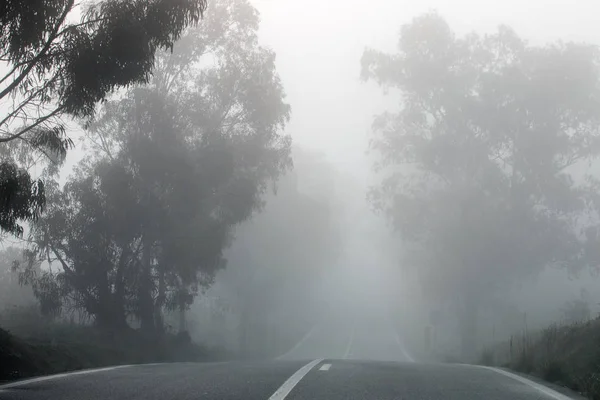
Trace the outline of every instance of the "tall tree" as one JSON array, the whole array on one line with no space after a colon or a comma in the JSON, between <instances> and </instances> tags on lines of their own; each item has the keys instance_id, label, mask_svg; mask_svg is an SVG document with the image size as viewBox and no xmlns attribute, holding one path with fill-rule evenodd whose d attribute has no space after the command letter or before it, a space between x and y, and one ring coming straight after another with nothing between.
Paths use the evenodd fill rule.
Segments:
<instances>
[{"instance_id":1,"label":"tall tree","mask_svg":"<svg viewBox=\"0 0 600 400\"><path fill-rule=\"evenodd\" d=\"M281 133L290 113L274 64L274 53L257 45L258 13L246 0L222 0L213 2L202 26L187 31L171 52L157 54L155 73L147 85L135 87L104 105L90 127L89 144L96 153L82 162L76 175L58 195L46 216L36 225L35 236L39 255L59 262L58 280L84 300L82 306L104 326L125 326L125 316L135 316L149 332L162 328L162 310L166 308L187 308L200 288L211 283L216 271L224 266L223 249L228 245L231 228L260 208L262 194L289 164L289 138Z\"/></svg>"},{"instance_id":2,"label":"tall tree","mask_svg":"<svg viewBox=\"0 0 600 400\"><path fill-rule=\"evenodd\" d=\"M381 155L379 165L385 176L380 186L373 190L371 198L375 207L384 212L401 232L410 256L406 263L420 268L428 294L456 302L460 320L463 355L471 356L475 347L475 325L478 306L490 295L524 274L531 274L550 264L564 265L577 254L577 240L573 217L581 208L581 189L572 178L573 168L598 156L600 145L600 115L599 52L594 46L560 43L539 47L530 45L505 26L493 34L457 37L442 18L435 14L425 14L402 27L397 54L385 54L368 48L362 58L362 75L365 80L372 79L384 87L399 89L402 99L398 112L382 114L375 119L372 147Z\"/></svg>"},{"instance_id":3,"label":"tall tree","mask_svg":"<svg viewBox=\"0 0 600 400\"><path fill-rule=\"evenodd\" d=\"M207 6L206 0L153 0L149 1L107 0L92 3L85 7L77 5L74 0L47 0L35 1L7 0L0 3L0 60L6 67L6 73L0 77L0 107L3 111L0 115L0 148L18 140L30 152L46 155L51 162L61 161L73 143L65 133L64 116L87 119L93 116L96 104L114 89L147 82L150 77L156 51L170 48L188 25L197 23ZM43 181L30 173L12 159L3 154L0 160L0 230L20 235L23 231L20 221L36 219L45 206L45 193ZM79 22L74 20L79 12L82 16Z\"/></svg>"}]
</instances>

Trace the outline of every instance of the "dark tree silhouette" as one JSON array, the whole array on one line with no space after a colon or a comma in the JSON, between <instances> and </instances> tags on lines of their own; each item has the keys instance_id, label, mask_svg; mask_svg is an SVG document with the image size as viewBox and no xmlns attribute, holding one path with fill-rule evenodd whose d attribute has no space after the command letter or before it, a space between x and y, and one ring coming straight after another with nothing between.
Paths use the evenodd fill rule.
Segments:
<instances>
[{"instance_id":1,"label":"dark tree silhouette","mask_svg":"<svg viewBox=\"0 0 600 400\"><path fill-rule=\"evenodd\" d=\"M62 160L73 143L66 134L63 116L87 119L93 116L96 104L115 88L148 81L154 64L155 52L160 49L170 49L187 26L198 22L207 6L206 0L105 0L87 7L79 6L72 0L45 0L35 1L7 0L0 3L0 59L7 67L6 73L0 77L0 109L4 110L0 116L0 146L6 146L9 142L21 141L29 147L29 151L44 154L52 163ZM33 177L13 160L4 156L0 161L0 229L18 235L24 230L18 221L37 219L45 204L45 193L43 181ZM82 14L80 21L73 21L78 11Z\"/></svg>"},{"instance_id":2,"label":"dark tree silhouette","mask_svg":"<svg viewBox=\"0 0 600 400\"><path fill-rule=\"evenodd\" d=\"M549 264L570 265L579 252L575 218L582 212L581 187L574 181L572 169L598 156L600 149L600 88L598 84L600 55L595 47L583 44L556 44L540 47L530 45L507 27L501 27L494 34L482 36L473 33L465 37L456 37L445 21L436 14L426 14L403 26L396 55L367 50L363 57L363 78L374 80L385 87L400 89L402 100L398 112L382 114L374 122L373 148L380 154L380 167L385 175L383 182L373 192L371 198L375 207L384 212L401 233L410 258L404 263L418 267L430 298L437 296L440 302L454 302L459 315L464 356L470 357L475 346L477 309L493 293L527 274L533 274Z\"/></svg>"}]
</instances>

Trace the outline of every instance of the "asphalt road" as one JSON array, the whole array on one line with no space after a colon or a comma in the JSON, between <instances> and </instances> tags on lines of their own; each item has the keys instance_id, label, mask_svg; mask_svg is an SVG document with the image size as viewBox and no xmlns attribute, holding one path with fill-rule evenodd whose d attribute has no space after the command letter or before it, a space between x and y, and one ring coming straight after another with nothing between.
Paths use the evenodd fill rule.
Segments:
<instances>
[{"instance_id":1,"label":"asphalt road","mask_svg":"<svg viewBox=\"0 0 600 400\"><path fill-rule=\"evenodd\" d=\"M389 319L382 315L372 311L362 313L360 317L356 316L349 318L343 315L337 319L330 317L314 327L288 352L278 358L282 360L303 360L320 358L409 362L415 361L406 350L400 336Z\"/></svg>"},{"instance_id":2,"label":"asphalt road","mask_svg":"<svg viewBox=\"0 0 600 400\"><path fill-rule=\"evenodd\" d=\"M390 399L413 400L542 400L546 399L565 400L578 398L564 395L538 383L504 371L464 365L430 364L415 362L404 347L398 334L386 320L378 319L326 323L314 328L293 348L277 360L260 362L190 363L162 364L118 367L41 378L0 386L0 400L47 400L53 399L72 400L170 400L214 399L223 400L282 400L318 399L337 400L367 399L380 400Z\"/></svg>"}]
</instances>

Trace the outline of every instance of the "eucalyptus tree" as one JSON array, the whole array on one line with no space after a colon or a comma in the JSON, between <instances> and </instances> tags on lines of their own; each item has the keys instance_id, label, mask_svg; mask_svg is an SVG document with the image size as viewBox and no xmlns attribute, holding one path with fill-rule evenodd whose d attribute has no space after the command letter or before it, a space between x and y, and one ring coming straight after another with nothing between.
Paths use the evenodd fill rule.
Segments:
<instances>
[{"instance_id":1,"label":"eucalyptus tree","mask_svg":"<svg viewBox=\"0 0 600 400\"><path fill-rule=\"evenodd\" d=\"M188 307L199 290L210 285L217 270L224 267L223 249L229 244L231 229L261 208L263 195L290 164L289 152L290 140L282 131L291 113L275 68L275 53L257 44L258 12L245 0L223 0L212 2L202 25L186 30L171 52L157 53L153 76L146 85L137 85L105 103L89 126L88 141L90 152L64 190L56 192L57 199L35 229L38 255L58 261L61 268L56 278L82 298L84 307L101 324L125 327L126 316L136 317L147 332L163 329L162 310Z\"/></svg>"},{"instance_id":2,"label":"eucalyptus tree","mask_svg":"<svg viewBox=\"0 0 600 400\"><path fill-rule=\"evenodd\" d=\"M405 265L419 267L427 293L439 300L456 304L459 312L463 352L468 357L474 348L477 309L493 293L527 274L531 274L550 264L566 265L579 255L579 240L574 218L582 211L582 187L573 180L573 169L597 157L600 146L600 113L599 54L596 47L578 43L555 43L544 46L532 46L503 25L495 33L484 35L473 33L460 37L454 34L446 22L437 14L424 14L402 28L396 53L386 54L367 48L362 59L362 75L365 80L373 80L385 88L399 91L401 100L398 111L381 114L374 120L372 148L380 155L378 166L384 180L370 193L374 207L384 212L401 234L409 255Z\"/></svg>"}]
</instances>

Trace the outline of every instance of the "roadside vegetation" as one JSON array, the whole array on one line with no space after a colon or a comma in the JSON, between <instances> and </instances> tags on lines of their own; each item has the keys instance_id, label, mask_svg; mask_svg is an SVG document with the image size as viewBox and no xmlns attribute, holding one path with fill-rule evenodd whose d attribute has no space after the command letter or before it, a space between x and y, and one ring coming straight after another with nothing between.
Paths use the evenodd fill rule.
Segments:
<instances>
[{"instance_id":1,"label":"roadside vegetation","mask_svg":"<svg viewBox=\"0 0 600 400\"><path fill-rule=\"evenodd\" d=\"M534 279L550 267L566 269L571 274L598 269L599 214L597 161L600 154L600 68L597 47L583 43L530 44L509 27L501 26L494 33L457 35L439 14L428 13L403 26L395 53L383 53L369 48L362 57L363 79L374 81L387 90L397 89L402 100L395 113L384 113L374 120L373 150L380 155L381 184L371 191L371 201L401 235L405 256L402 266L416 275L432 312L425 326L440 325L440 334L456 340L446 341L444 351L433 350L429 330L424 335L424 357L452 362L475 362L503 366L572 388L596 400L600 395L600 319L589 320L590 310L579 301L568 305L564 322L536 330L527 329L503 342L487 346L483 354L477 354L488 333L500 339L509 328L508 297L522 281ZM513 316L523 322L523 314L514 303Z\"/></svg>"},{"instance_id":2,"label":"roadside vegetation","mask_svg":"<svg viewBox=\"0 0 600 400\"><path fill-rule=\"evenodd\" d=\"M337 220L342 206L333 203L335 171L320 155L292 147L290 136L284 130L292 113L275 65L275 53L258 42L259 14L249 0L201 0L133 2L109 0L88 5L68 0L39 2L34 8L15 0L0 11L2 62L12 67L0 81L0 102L9 109L0 119L0 307L0 338L1 380L107 365L167 361L204 361L231 357L268 357L284 351L305 327L297 322L311 323L304 294L326 264L333 262L339 248ZM74 168L63 168L68 155L79 152ZM71 138L79 127L79 141Z\"/></svg>"},{"instance_id":3,"label":"roadside vegetation","mask_svg":"<svg viewBox=\"0 0 600 400\"><path fill-rule=\"evenodd\" d=\"M531 44L509 27L501 26L493 33L457 35L439 14L429 13L418 17L402 27L396 51L388 54L368 48L362 59L362 76L389 91L398 90L400 100L395 113L387 112L374 119L372 148L378 155L382 180L369 194L374 207L382 213L400 234L404 258L401 265L417 278L423 289L423 301L429 304L431 315L443 315L446 331L456 331L458 352L455 357L461 360L475 360L480 346L481 317L500 315L512 290L524 281L531 281L549 267L566 269L572 273L598 269L600 232L600 186L597 163L600 152L600 54L595 46L582 43ZM557 337L579 333L585 336L585 328L556 328ZM530 357L530 348L544 345L529 337L522 349L524 357ZM598 342L586 341L589 355L596 351ZM552 345L569 345L564 340L556 338ZM521 362L524 367L533 364L526 358ZM553 358L539 362L554 363ZM439 323L433 317L429 324ZM505 322L498 320L498 329Z\"/></svg>"},{"instance_id":4,"label":"roadside vegetation","mask_svg":"<svg viewBox=\"0 0 600 400\"><path fill-rule=\"evenodd\" d=\"M515 371L536 376L555 384L567 387L593 400L600 400L600 317L588 321L554 324L544 329L531 332L523 331L512 336L507 340L487 347L480 356L479 363L484 365L508 368Z\"/></svg>"},{"instance_id":5,"label":"roadside vegetation","mask_svg":"<svg viewBox=\"0 0 600 400\"><path fill-rule=\"evenodd\" d=\"M112 1L84 4L66 0L37 2L34 6L26 2L10 1L0 9L0 48L3 70L0 87L0 226L2 234L2 306L11 305L0 317L1 380L102 365L162 361L215 359L216 353L193 343L186 327L186 312L197 296L211 286L217 272L225 268L224 250L230 245L235 227L263 209L263 198L291 165L291 140L283 131L291 112L274 64L275 54L257 42L259 15L247 0L201 0L133 2ZM61 167L76 145L71 133L81 127L80 150L85 154L66 177Z\"/></svg>"},{"instance_id":6,"label":"roadside vegetation","mask_svg":"<svg viewBox=\"0 0 600 400\"><path fill-rule=\"evenodd\" d=\"M212 360L231 356L218 348L227 347L240 357L271 357L287 349L329 304L315 294L327 268L353 260L363 268L395 269L388 286L401 297L409 284L425 293L415 306L412 343L420 341L421 324L430 326L422 359L430 355L438 328L454 341L453 359L503 366L567 386L598 399L600 324L580 303L571 303L570 320L544 329L532 329L482 349L481 327L493 326L493 342L515 327L496 316L522 317L517 304L506 304L514 288L552 268L574 274L600 271L600 50L586 43L531 43L507 26L483 33L456 34L442 16L431 11L402 26L392 53L366 48L359 63L362 81L375 83L397 103L373 119L370 150L375 169L366 201L394 231L359 232L368 218L347 205L366 195L353 188L324 157L293 145L288 127L292 112L273 51L259 42L260 15L250 0L177 0L76 2L72 0L8 1L0 9L0 219L0 306L0 334L1 380L114 364L185 360ZM329 292L344 291L344 282L332 282ZM385 246L391 257L370 256ZM318 120L304 129L323 129Z\"/></svg>"},{"instance_id":7,"label":"roadside vegetation","mask_svg":"<svg viewBox=\"0 0 600 400\"><path fill-rule=\"evenodd\" d=\"M227 360L228 355L221 349L210 349L194 343L186 333L168 333L159 337L155 336L149 337L136 330L118 331L104 331L92 326L85 326L55 322L46 322L42 323L38 320L34 331L28 332L22 327L14 333L0 328L0 382L3 382L37 376L98 367L161 362L191 361L198 362Z\"/></svg>"},{"instance_id":8,"label":"roadside vegetation","mask_svg":"<svg viewBox=\"0 0 600 400\"><path fill-rule=\"evenodd\" d=\"M91 319L83 314L44 315L40 310L39 302L34 297L30 287L19 285L15 280L16 272L6 268L6 256L20 254L19 250L12 247L0 253L0 289L2 294L11 296L11 300L3 299L4 307L0 309L0 382L76 370L116 365L160 362L191 361L203 362L227 359L232 355L224 349L215 346L209 347L196 343L186 330L179 331L170 327L161 335L143 333L139 328L109 329L97 326Z\"/></svg>"}]
</instances>

